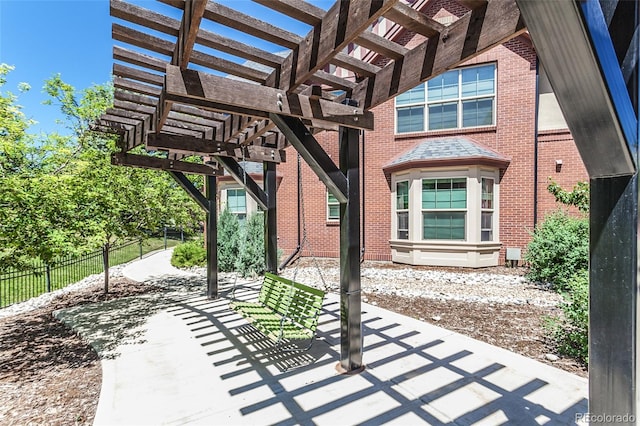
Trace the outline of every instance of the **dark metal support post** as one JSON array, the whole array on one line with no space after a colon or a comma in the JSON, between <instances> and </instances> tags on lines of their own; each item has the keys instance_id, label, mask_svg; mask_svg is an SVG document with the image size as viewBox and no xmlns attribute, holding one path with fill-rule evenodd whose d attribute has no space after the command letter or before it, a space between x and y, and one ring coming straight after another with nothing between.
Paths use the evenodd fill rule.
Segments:
<instances>
[{"instance_id":1,"label":"dark metal support post","mask_svg":"<svg viewBox=\"0 0 640 426\"><path fill-rule=\"evenodd\" d=\"M264 162L264 186L267 196L267 208L264 213L265 229L265 243L266 265L266 271L273 273L277 273L278 269L277 240L276 194L277 189L276 174L276 163Z\"/></svg>"},{"instance_id":2,"label":"dark metal support post","mask_svg":"<svg viewBox=\"0 0 640 426\"><path fill-rule=\"evenodd\" d=\"M637 341L638 319L638 204L639 200L638 185L638 175L631 176L591 179L590 238L590 319L589 387L590 391L589 412L593 414L622 415L637 415L640 386L637 363L640 355ZM596 422L591 424L607 424Z\"/></svg>"},{"instance_id":3,"label":"dark metal support post","mask_svg":"<svg viewBox=\"0 0 640 426\"><path fill-rule=\"evenodd\" d=\"M207 176L205 186L205 196L207 200L208 206L206 217L206 245L207 267L207 297L214 299L218 297L217 254L217 210L216 201L217 181L215 176Z\"/></svg>"},{"instance_id":4,"label":"dark metal support post","mask_svg":"<svg viewBox=\"0 0 640 426\"><path fill-rule=\"evenodd\" d=\"M347 179L348 189L346 203L340 203L340 292L341 314L341 348L340 369L345 372L354 372L363 368L362 355L361 295L360 258L360 203L359 166L359 130L341 127L339 133L339 157L340 169Z\"/></svg>"}]
</instances>

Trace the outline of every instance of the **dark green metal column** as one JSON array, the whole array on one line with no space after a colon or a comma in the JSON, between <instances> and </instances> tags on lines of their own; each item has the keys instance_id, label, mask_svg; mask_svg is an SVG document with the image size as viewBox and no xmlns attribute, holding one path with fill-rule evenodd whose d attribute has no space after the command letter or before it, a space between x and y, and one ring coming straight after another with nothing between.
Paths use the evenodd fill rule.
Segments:
<instances>
[{"instance_id":1,"label":"dark green metal column","mask_svg":"<svg viewBox=\"0 0 640 426\"><path fill-rule=\"evenodd\" d=\"M276 193L277 189L276 172L276 164L271 162L264 162L264 189L267 195L267 208L264 213L265 234L266 271L273 273L277 273L278 269L277 240Z\"/></svg>"},{"instance_id":2,"label":"dark green metal column","mask_svg":"<svg viewBox=\"0 0 640 426\"><path fill-rule=\"evenodd\" d=\"M207 267L207 297L214 299L218 297L217 248L217 207L216 202L217 180L215 176L206 176L205 191L205 196L207 200L206 229L206 245Z\"/></svg>"},{"instance_id":3,"label":"dark green metal column","mask_svg":"<svg viewBox=\"0 0 640 426\"><path fill-rule=\"evenodd\" d=\"M347 203L340 203L340 279L341 327L341 348L340 369L345 372L355 372L363 368L362 357L361 293L360 258L360 207L359 162L359 130L341 127L339 133L339 161L340 169L347 179L348 187Z\"/></svg>"}]
</instances>

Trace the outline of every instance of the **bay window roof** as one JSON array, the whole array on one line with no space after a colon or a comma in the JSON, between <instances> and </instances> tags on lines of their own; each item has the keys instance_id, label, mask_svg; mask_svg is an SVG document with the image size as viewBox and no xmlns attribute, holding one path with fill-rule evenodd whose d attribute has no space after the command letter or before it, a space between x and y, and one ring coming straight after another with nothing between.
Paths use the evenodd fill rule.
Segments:
<instances>
[{"instance_id":1,"label":"bay window roof","mask_svg":"<svg viewBox=\"0 0 640 426\"><path fill-rule=\"evenodd\" d=\"M464 165L485 165L502 169L506 169L510 163L510 159L497 151L467 137L456 136L450 137L427 139L419 142L411 148L400 154L383 167L385 174L413 168Z\"/></svg>"}]
</instances>

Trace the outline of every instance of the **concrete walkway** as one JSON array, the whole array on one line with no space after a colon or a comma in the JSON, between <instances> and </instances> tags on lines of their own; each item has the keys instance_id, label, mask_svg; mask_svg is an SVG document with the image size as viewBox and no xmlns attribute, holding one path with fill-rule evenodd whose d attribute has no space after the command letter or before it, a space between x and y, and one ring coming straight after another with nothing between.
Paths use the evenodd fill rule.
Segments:
<instances>
[{"instance_id":1,"label":"concrete walkway","mask_svg":"<svg viewBox=\"0 0 640 426\"><path fill-rule=\"evenodd\" d=\"M224 286L222 299L208 300L203 295L204 289L163 293L157 296L76 308L58 313L61 319L74 327L102 351L103 382L95 425L191 424L214 425L319 424L331 425L428 424L436 425L505 424L575 424L576 415L587 411L587 380L541 363L447 330L370 305L363 305L364 358L367 368L362 374L351 376L338 375L334 369L339 359L339 301L337 295L328 295L320 322L319 338L310 351L300 354L279 352L241 318L229 309ZM162 252L131 265L125 272L130 278L175 281L196 280L195 276L174 270L168 264L168 252ZM257 284L249 284L236 294L243 298L256 297ZM104 352L105 342L111 335L117 335L108 352Z\"/></svg>"}]
</instances>

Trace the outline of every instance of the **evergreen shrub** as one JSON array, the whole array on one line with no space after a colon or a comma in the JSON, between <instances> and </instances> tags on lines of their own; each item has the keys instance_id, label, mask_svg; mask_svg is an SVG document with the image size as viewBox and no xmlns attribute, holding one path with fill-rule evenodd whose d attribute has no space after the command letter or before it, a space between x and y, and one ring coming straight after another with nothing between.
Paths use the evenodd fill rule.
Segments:
<instances>
[{"instance_id":1,"label":"evergreen shrub","mask_svg":"<svg viewBox=\"0 0 640 426\"><path fill-rule=\"evenodd\" d=\"M264 220L262 211L250 216L244 226L241 235L239 246L239 251L236 263L236 269L243 277L261 275L265 272L264 227Z\"/></svg>"},{"instance_id":2,"label":"evergreen shrub","mask_svg":"<svg viewBox=\"0 0 640 426\"><path fill-rule=\"evenodd\" d=\"M232 214L228 208L225 208L219 216L217 230L218 253L218 267L220 272L231 272L235 270L235 263L238 257L239 252L240 234L240 226L236 215Z\"/></svg>"}]
</instances>

